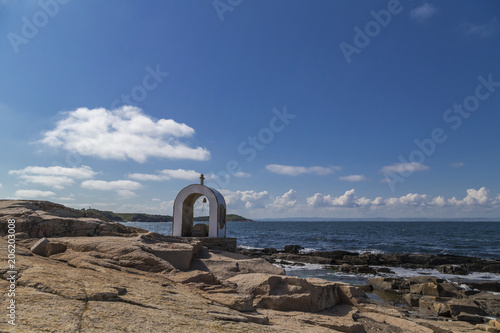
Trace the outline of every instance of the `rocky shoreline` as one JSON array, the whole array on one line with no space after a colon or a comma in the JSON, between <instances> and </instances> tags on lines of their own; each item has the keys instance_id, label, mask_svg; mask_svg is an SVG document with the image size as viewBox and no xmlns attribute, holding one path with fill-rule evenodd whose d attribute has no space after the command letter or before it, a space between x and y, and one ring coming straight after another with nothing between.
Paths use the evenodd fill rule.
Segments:
<instances>
[{"instance_id":1,"label":"rocky shoreline","mask_svg":"<svg viewBox=\"0 0 500 333\"><path fill-rule=\"evenodd\" d=\"M496 332L500 327L499 315L500 301L492 292L459 289L458 285L428 276L413 280L376 276L364 287L312 278L306 279L285 275L284 269L275 265L279 261L310 262L324 260L321 264L343 267L371 267L373 258L378 258L380 266L381 257L369 257L347 253L300 254L299 249L290 247L284 252L269 249L261 253L238 253L206 248L202 239L186 239L152 233L87 216L82 216L82 212L49 202L0 200L0 253L7 253L9 236L8 221L15 220L15 326L0 320L0 331L5 332L223 332L467 332ZM0 268L2 304L13 297L6 295L12 286L10 269L3 264ZM372 301L365 292L372 289L395 300L392 304ZM485 263L477 262L479 268Z\"/></svg>"}]
</instances>

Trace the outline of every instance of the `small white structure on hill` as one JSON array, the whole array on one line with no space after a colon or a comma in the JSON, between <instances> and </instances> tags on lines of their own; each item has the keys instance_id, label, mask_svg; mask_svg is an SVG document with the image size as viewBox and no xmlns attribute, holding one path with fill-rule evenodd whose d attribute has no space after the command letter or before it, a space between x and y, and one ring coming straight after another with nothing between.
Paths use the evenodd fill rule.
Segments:
<instances>
[{"instance_id":1,"label":"small white structure on hill","mask_svg":"<svg viewBox=\"0 0 500 333\"><path fill-rule=\"evenodd\" d=\"M191 237L193 232L194 213L194 204L200 196L205 196L209 203L209 232L207 236L217 238L226 238L226 205L224 197L216 190L204 185L204 175L200 175L200 184L193 184L186 187L180 191L175 200L173 210L173 236L187 237Z\"/></svg>"}]
</instances>

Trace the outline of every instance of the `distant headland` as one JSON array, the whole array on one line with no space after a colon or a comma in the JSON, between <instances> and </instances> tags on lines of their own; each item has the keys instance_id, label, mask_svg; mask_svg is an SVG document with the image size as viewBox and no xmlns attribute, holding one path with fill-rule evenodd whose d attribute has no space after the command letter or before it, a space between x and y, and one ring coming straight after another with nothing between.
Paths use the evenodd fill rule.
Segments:
<instances>
[{"instance_id":1,"label":"distant headland","mask_svg":"<svg viewBox=\"0 0 500 333\"><path fill-rule=\"evenodd\" d=\"M117 222L173 222L173 217L169 215L157 215L141 213L117 213L110 211L103 211L96 209L81 209L87 216L92 217L103 218L110 221ZM255 221L236 214L226 214L226 221L233 222L253 222ZM202 216L198 217L194 217L194 221L208 221L210 217L206 216Z\"/></svg>"}]
</instances>

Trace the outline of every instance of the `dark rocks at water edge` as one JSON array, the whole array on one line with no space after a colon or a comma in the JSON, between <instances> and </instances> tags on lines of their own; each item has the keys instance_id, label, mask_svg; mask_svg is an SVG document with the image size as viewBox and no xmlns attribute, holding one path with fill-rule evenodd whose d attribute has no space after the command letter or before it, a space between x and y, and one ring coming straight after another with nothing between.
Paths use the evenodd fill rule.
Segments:
<instances>
[{"instance_id":1,"label":"dark rocks at water edge","mask_svg":"<svg viewBox=\"0 0 500 333\"><path fill-rule=\"evenodd\" d=\"M496 259L485 259L473 257L449 255L445 255L397 253L386 254L358 253L338 250L336 251L320 251L305 253L300 252L303 248L299 245L288 245L281 251L273 248L259 249L240 249L240 253L251 256L258 257L263 257L273 263L285 261L285 262L343 266L346 270L347 265L358 266L375 266L400 267L413 269L418 268L433 268L444 274L463 275L467 275L471 272L483 272L496 273L500 274L500 260Z\"/></svg>"}]
</instances>

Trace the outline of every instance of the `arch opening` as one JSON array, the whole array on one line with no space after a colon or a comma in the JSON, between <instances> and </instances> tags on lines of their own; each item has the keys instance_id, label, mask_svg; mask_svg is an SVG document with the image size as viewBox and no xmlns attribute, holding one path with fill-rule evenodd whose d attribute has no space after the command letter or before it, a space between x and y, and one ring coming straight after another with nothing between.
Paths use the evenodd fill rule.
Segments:
<instances>
[{"instance_id":1,"label":"arch opening","mask_svg":"<svg viewBox=\"0 0 500 333\"><path fill-rule=\"evenodd\" d=\"M192 184L181 190L177 196L174 203L173 222L173 229L172 233L174 236L189 237L193 236L194 216L194 206L196 202L201 196L205 196L208 202L209 218L208 237L226 238L226 204L224 198L218 191L201 184Z\"/></svg>"}]
</instances>

